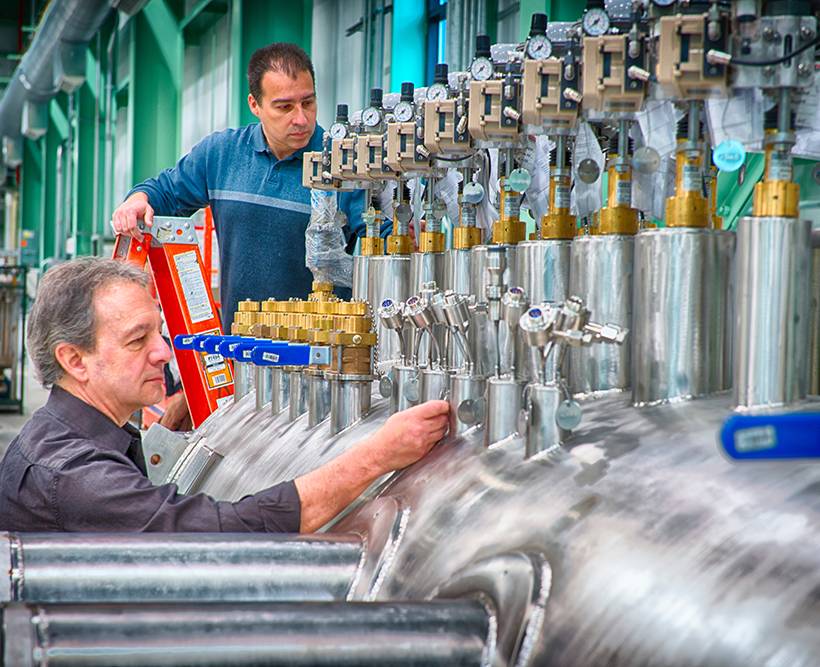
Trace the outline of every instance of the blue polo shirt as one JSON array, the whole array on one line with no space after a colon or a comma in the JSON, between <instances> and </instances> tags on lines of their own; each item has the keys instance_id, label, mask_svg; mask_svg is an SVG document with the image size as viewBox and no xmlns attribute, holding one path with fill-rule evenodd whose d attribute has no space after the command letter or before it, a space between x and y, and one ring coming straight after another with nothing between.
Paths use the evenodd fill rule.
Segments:
<instances>
[{"instance_id":1,"label":"blue polo shirt","mask_svg":"<svg viewBox=\"0 0 820 667\"><path fill-rule=\"evenodd\" d=\"M197 144L172 167L136 186L131 192L144 191L157 215L188 216L210 204L219 244L221 276L222 329L229 331L238 301L244 299L261 300L271 298L306 297L311 289L312 275L305 265L305 231L310 215L310 190L302 186L302 157L304 152L321 150L323 131L318 124L308 146L279 161L267 145L260 123L236 129L229 129L211 134ZM364 234L363 218L364 192L356 192L339 194L339 207L348 217L347 238Z\"/></svg>"}]
</instances>

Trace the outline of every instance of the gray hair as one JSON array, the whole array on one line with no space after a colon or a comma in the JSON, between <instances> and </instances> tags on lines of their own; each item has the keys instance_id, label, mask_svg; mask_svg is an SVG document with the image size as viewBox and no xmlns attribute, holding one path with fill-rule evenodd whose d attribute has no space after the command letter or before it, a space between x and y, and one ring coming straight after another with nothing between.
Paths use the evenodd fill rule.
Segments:
<instances>
[{"instance_id":1,"label":"gray hair","mask_svg":"<svg viewBox=\"0 0 820 667\"><path fill-rule=\"evenodd\" d=\"M27 346L38 379L45 388L49 388L64 375L64 370L55 357L55 349L59 343L72 344L85 351L93 352L96 348L97 319L94 299L97 292L115 282L124 282L147 286L149 281L148 275L141 269L127 262L95 257L84 257L63 263L46 272L38 287L38 293L30 314L27 327Z\"/></svg>"}]
</instances>

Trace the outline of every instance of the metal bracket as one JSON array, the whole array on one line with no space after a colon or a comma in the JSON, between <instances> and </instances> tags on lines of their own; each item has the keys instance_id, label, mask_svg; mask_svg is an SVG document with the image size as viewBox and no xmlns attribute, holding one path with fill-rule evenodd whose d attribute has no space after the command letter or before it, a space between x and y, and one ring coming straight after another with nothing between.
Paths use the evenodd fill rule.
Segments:
<instances>
[{"instance_id":1,"label":"metal bracket","mask_svg":"<svg viewBox=\"0 0 820 667\"><path fill-rule=\"evenodd\" d=\"M138 227L144 234L149 236L160 245L189 245L198 243L193 221L191 218L164 216L155 216L151 227L146 226L145 221L138 221Z\"/></svg>"}]
</instances>

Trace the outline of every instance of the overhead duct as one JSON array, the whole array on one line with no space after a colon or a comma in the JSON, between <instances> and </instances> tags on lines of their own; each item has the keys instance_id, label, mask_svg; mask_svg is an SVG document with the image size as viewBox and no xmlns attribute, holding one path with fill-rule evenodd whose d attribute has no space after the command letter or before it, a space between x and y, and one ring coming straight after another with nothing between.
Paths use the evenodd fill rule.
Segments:
<instances>
[{"instance_id":1,"label":"overhead duct","mask_svg":"<svg viewBox=\"0 0 820 667\"><path fill-rule=\"evenodd\" d=\"M146 0L125 2L121 0L54 0L49 5L30 45L13 74L0 103L0 133L3 137L16 138L22 134L35 139L43 135L47 126L47 116L42 109L60 91L71 92L83 83L85 67L85 48L113 8L122 6L131 16L143 7Z\"/></svg>"}]
</instances>

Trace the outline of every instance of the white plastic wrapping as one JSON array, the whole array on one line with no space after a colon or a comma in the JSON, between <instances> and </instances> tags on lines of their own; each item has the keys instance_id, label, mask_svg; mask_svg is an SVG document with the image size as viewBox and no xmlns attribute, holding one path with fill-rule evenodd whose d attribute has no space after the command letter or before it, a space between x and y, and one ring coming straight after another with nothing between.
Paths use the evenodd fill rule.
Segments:
<instances>
[{"instance_id":1,"label":"white plastic wrapping","mask_svg":"<svg viewBox=\"0 0 820 667\"><path fill-rule=\"evenodd\" d=\"M811 159L820 160L820 71L815 71L814 85L810 92L804 95L797 105L796 122L796 143L792 150L792 154Z\"/></svg>"},{"instance_id":2,"label":"white plastic wrapping","mask_svg":"<svg viewBox=\"0 0 820 667\"><path fill-rule=\"evenodd\" d=\"M549 194L550 168L549 155L554 145L546 135L537 135L534 141L528 144L522 166L530 173L532 179L530 185L525 194L527 207L530 211L538 226L542 217L548 213L549 207Z\"/></svg>"},{"instance_id":3,"label":"white plastic wrapping","mask_svg":"<svg viewBox=\"0 0 820 667\"><path fill-rule=\"evenodd\" d=\"M476 207L476 227L482 230L482 240L487 241L490 237L493 225L499 218L499 214L495 204L498 200L499 195L498 166L499 159L498 149L489 149L485 152L482 152L483 164L476 180L484 187L485 196L481 203Z\"/></svg>"},{"instance_id":4,"label":"white plastic wrapping","mask_svg":"<svg viewBox=\"0 0 820 667\"><path fill-rule=\"evenodd\" d=\"M453 225L458 221L458 186L462 178L461 174L455 169L449 169L445 177L436 181L434 194L436 199L439 199L444 202L447 208L447 217L450 224Z\"/></svg>"},{"instance_id":5,"label":"white plastic wrapping","mask_svg":"<svg viewBox=\"0 0 820 667\"><path fill-rule=\"evenodd\" d=\"M345 250L346 242L343 230L346 220L344 213L338 210L336 193L313 189L311 193L311 216L305 234L306 264L317 281L329 282L337 286L352 287L353 258Z\"/></svg>"},{"instance_id":6,"label":"white plastic wrapping","mask_svg":"<svg viewBox=\"0 0 820 667\"><path fill-rule=\"evenodd\" d=\"M760 89L746 89L734 91L732 97L710 99L706 100L706 117L713 148L724 141L733 140L740 142L748 150L760 150L763 138L763 121L764 105L763 94Z\"/></svg>"},{"instance_id":7,"label":"white plastic wrapping","mask_svg":"<svg viewBox=\"0 0 820 667\"><path fill-rule=\"evenodd\" d=\"M601 176L605 170L605 158L599 142L591 126L586 122L581 122L579 125L572 157L572 173L576 174L581 161L588 159L595 161L599 168L600 174L597 180L590 184L584 183L580 178L574 178L570 202L570 211L574 216L585 217L601 209L603 201Z\"/></svg>"},{"instance_id":8,"label":"white plastic wrapping","mask_svg":"<svg viewBox=\"0 0 820 667\"><path fill-rule=\"evenodd\" d=\"M639 126L644 139L644 144L656 150L661 157L673 152L676 146L676 140L677 122L679 117L672 103L667 100L662 101L650 100L645 103L643 110L636 115Z\"/></svg>"}]
</instances>

